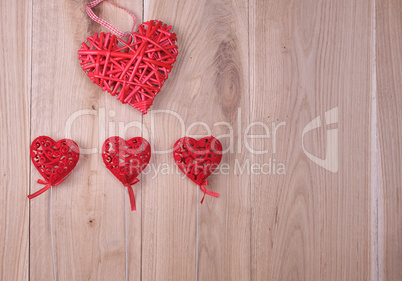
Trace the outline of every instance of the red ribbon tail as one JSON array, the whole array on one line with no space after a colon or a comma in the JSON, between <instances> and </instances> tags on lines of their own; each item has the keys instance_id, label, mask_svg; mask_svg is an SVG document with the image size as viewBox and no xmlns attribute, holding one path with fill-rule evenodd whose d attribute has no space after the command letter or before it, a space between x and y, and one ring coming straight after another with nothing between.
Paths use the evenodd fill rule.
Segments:
<instances>
[{"instance_id":1,"label":"red ribbon tail","mask_svg":"<svg viewBox=\"0 0 402 281\"><path fill-rule=\"evenodd\" d=\"M200 189L202 190L204 194L202 200L201 199L201 204L202 204L205 198L206 193L207 194L214 197L219 198L219 193L213 192L206 189L205 186L205 185L209 184L207 182L203 182L203 183L204 184L200 185Z\"/></svg>"},{"instance_id":2,"label":"red ribbon tail","mask_svg":"<svg viewBox=\"0 0 402 281\"><path fill-rule=\"evenodd\" d=\"M204 193L202 199L200 203L201 203L202 205L205 198L206 193L205 189L206 191L205 186L203 191L201 187L201 189Z\"/></svg>"},{"instance_id":3,"label":"red ribbon tail","mask_svg":"<svg viewBox=\"0 0 402 281\"><path fill-rule=\"evenodd\" d=\"M50 188L51 188L51 185L48 183L40 179L37 182L40 184L45 184L46 186L41 189L33 194L26 196L30 199L32 199L38 196L46 191Z\"/></svg>"},{"instance_id":4,"label":"red ribbon tail","mask_svg":"<svg viewBox=\"0 0 402 281\"><path fill-rule=\"evenodd\" d=\"M134 211L136 210L136 206L134 192L132 186L129 184L126 184L128 185L124 185L127 187L129 195L131 207L131 210ZM130 184L136 184L134 183L140 182L138 181L140 180L136 179Z\"/></svg>"},{"instance_id":5,"label":"red ribbon tail","mask_svg":"<svg viewBox=\"0 0 402 281\"><path fill-rule=\"evenodd\" d=\"M136 206L134 192L131 186L128 186L129 197L130 197L131 210L134 211L136 210Z\"/></svg>"}]
</instances>

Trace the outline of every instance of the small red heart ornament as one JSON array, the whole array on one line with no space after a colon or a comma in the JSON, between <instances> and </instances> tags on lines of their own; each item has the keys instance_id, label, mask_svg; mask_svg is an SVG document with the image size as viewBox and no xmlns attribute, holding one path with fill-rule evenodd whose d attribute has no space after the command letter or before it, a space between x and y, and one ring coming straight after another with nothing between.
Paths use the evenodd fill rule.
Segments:
<instances>
[{"instance_id":1,"label":"small red heart ornament","mask_svg":"<svg viewBox=\"0 0 402 281\"><path fill-rule=\"evenodd\" d=\"M102 149L102 155L103 161L106 166L112 173L128 190L130 198L131 208L132 210L136 210L134 193L131 186L139 181L137 177L146 167L150 161L151 153L150 143L141 137L136 137L127 141L117 136L115 136L107 139L104 143Z\"/></svg>"},{"instance_id":2,"label":"small red heart ornament","mask_svg":"<svg viewBox=\"0 0 402 281\"><path fill-rule=\"evenodd\" d=\"M222 146L219 140L212 136L208 136L198 140L188 137L184 137L178 140L174 145L173 154L175 162L181 171L196 184L200 186L201 190L204 192L204 196L201 201L202 204L206 194L219 198L219 194L214 192L208 191L205 187L208 183L206 180L209 176L217 167L221 161L222 157Z\"/></svg>"},{"instance_id":3,"label":"small red heart ornament","mask_svg":"<svg viewBox=\"0 0 402 281\"><path fill-rule=\"evenodd\" d=\"M153 20L141 24L136 32L131 33L131 36L127 42L110 33L105 33L95 34L87 38L78 52L81 67L92 81L106 91L117 98L120 102L129 104L144 114L146 114L155 97L160 91L172 68L178 54L177 40L176 34L171 31L171 27L158 20Z\"/></svg>"},{"instance_id":4,"label":"small red heart ornament","mask_svg":"<svg viewBox=\"0 0 402 281\"><path fill-rule=\"evenodd\" d=\"M31 199L41 194L51 187L59 184L64 181L75 167L79 159L79 154L80 154L78 145L72 139L63 139L56 142L48 136L39 136L31 143L30 153L31 159L34 165L44 179L45 181L39 179L38 183L47 185L45 187L33 194L27 197Z\"/></svg>"}]
</instances>

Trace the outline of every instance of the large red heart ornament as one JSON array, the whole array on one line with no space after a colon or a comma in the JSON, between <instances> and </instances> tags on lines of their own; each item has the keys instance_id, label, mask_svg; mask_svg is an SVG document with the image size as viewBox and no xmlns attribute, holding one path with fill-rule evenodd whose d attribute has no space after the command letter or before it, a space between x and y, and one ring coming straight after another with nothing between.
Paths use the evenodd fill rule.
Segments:
<instances>
[{"instance_id":1,"label":"large red heart ornament","mask_svg":"<svg viewBox=\"0 0 402 281\"><path fill-rule=\"evenodd\" d=\"M109 33L105 33L95 34L87 38L78 52L81 67L86 73L88 77L104 91L108 92L124 104L127 103L137 109L144 114L146 114L155 97L160 91L172 68L178 53L177 41L176 34L171 31L171 27L161 21L153 20L141 24L136 32L131 33L131 36L127 42Z\"/></svg>"},{"instance_id":2,"label":"large red heart ornament","mask_svg":"<svg viewBox=\"0 0 402 281\"><path fill-rule=\"evenodd\" d=\"M38 183L47 185L45 187L33 194L27 197L31 199L41 194L51 187L59 184L64 181L75 167L79 159L79 154L80 154L78 145L72 140L68 139L63 139L56 142L48 136L40 136L33 141L31 145L30 152L31 159L34 165L44 179L45 181L39 179Z\"/></svg>"},{"instance_id":3,"label":"large red heart ornament","mask_svg":"<svg viewBox=\"0 0 402 281\"><path fill-rule=\"evenodd\" d=\"M204 192L204 196L200 203L202 203L206 194L219 198L219 194L214 192L208 191L205 187L208 183L206 180L209 176L217 167L221 161L222 157L222 146L218 139L217 139L212 136L208 136L198 140L188 137L184 137L178 140L174 145L173 154L175 162L181 171L196 184L200 186L201 190Z\"/></svg>"},{"instance_id":4,"label":"large red heart ornament","mask_svg":"<svg viewBox=\"0 0 402 281\"><path fill-rule=\"evenodd\" d=\"M132 210L136 210L134 193L131 186L139 181L137 177L146 167L150 161L151 153L150 143L141 137L136 137L127 141L117 136L106 139L102 148L102 155L103 161L106 166L112 173L128 190L130 198L131 208Z\"/></svg>"}]
</instances>

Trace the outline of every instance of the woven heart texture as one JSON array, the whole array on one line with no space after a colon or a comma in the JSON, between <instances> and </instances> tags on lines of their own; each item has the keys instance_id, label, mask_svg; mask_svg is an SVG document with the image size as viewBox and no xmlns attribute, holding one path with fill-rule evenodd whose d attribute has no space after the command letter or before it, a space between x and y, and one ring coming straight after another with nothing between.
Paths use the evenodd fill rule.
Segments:
<instances>
[{"instance_id":1,"label":"woven heart texture","mask_svg":"<svg viewBox=\"0 0 402 281\"><path fill-rule=\"evenodd\" d=\"M217 139L212 136L208 136L198 140L188 137L184 137L180 139L175 143L173 151L174 159L180 170L189 178L198 185L202 185L206 184L205 181L208 177L217 167L221 161L222 157L222 146L218 139Z\"/></svg>"},{"instance_id":2,"label":"woven heart texture","mask_svg":"<svg viewBox=\"0 0 402 281\"><path fill-rule=\"evenodd\" d=\"M55 186L63 182L75 167L79 159L79 147L73 140L67 139L63 139L56 142L48 136L41 136L32 141L30 153L33 164L46 181L53 186Z\"/></svg>"},{"instance_id":3,"label":"woven heart texture","mask_svg":"<svg viewBox=\"0 0 402 281\"><path fill-rule=\"evenodd\" d=\"M110 33L97 33L87 38L78 52L81 67L93 82L112 95L117 97L118 100L124 104L129 104L144 114L146 114L155 97L160 91L170 72L176 60L178 53L177 41L176 34L171 31L171 27L160 21L153 20L141 24L137 32L133 32L127 42Z\"/></svg>"},{"instance_id":4,"label":"woven heart texture","mask_svg":"<svg viewBox=\"0 0 402 281\"><path fill-rule=\"evenodd\" d=\"M131 186L139 181L137 177L146 167L150 161L151 153L150 143L141 137L136 137L127 141L117 136L109 138L103 143L102 154L103 161L106 166L112 173L124 186L128 188L132 210L136 210L135 203L134 193Z\"/></svg>"}]
</instances>

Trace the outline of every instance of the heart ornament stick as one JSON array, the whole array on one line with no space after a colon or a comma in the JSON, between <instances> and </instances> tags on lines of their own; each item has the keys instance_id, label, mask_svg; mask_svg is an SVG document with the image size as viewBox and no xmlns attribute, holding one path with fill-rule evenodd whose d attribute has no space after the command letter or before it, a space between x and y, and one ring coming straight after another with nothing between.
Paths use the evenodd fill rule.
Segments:
<instances>
[{"instance_id":1,"label":"heart ornament stick","mask_svg":"<svg viewBox=\"0 0 402 281\"><path fill-rule=\"evenodd\" d=\"M41 194L50 188L59 184L67 178L75 167L79 159L79 154L80 154L78 145L72 139L63 139L56 142L49 137L45 136L38 137L31 143L30 154L33 164L42 176L44 180L39 179L38 183L46 186L33 194L28 196L29 200Z\"/></svg>"},{"instance_id":2,"label":"heart ornament stick","mask_svg":"<svg viewBox=\"0 0 402 281\"><path fill-rule=\"evenodd\" d=\"M131 33L125 33L115 28L109 23L99 18L93 13L92 8L105 0L97 0L87 4L86 11L92 19L109 29L114 35L110 33L96 33L86 39L78 52L81 68L93 82L125 104L129 104L144 114L146 114L155 97L159 93L171 70L178 54L176 34L171 31L171 27L158 20L151 20L140 25L137 32L133 32L136 20L134 15L125 9L113 4L129 13L135 21ZM121 38L128 37L127 42Z\"/></svg>"},{"instance_id":3,"label":"heart ornament stick","mask_svg":"<svg viewBox=\"0 0 402 281\"><path fill-rule=\"evenodd\" d=\"M131 185L132 185L138 182L137 176L144 170L150 161L151 153L150 143L141 137L136 137L127 141L117 136L115 136L107 139L104 143L102 149L102 155L103 161L106 166L119 181L128 189L131 206L132 211L136 210L134 192Z\"/></svg>"},{"instance_id":4,"label":"heart ornament stick","mask_svg":"<svg viewBox=\"0 0 402 281\"><path fill-rule=\"evenodd\" d=\"M183 137L176 142L173 149L173 155L175 162L181 171L189 178L200 187L204 194L201 203L202 205L206 194L218 198L220 194L207 190L205 187L208 183L207 179L211 173L215 170L221 161L222 157L222 146L218 139L212 136L208 136L198 140L188 137Z\"/></svg>"}]
</instances>

